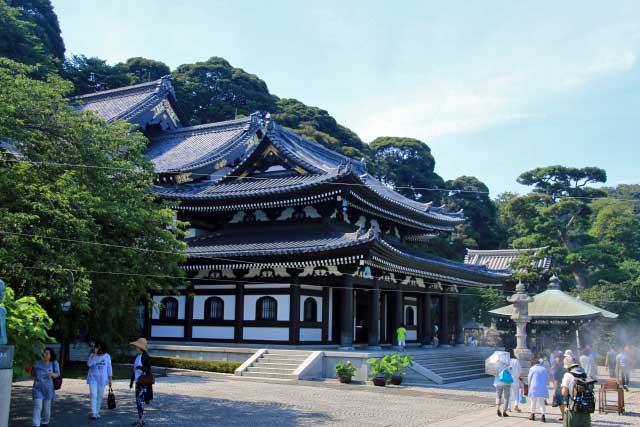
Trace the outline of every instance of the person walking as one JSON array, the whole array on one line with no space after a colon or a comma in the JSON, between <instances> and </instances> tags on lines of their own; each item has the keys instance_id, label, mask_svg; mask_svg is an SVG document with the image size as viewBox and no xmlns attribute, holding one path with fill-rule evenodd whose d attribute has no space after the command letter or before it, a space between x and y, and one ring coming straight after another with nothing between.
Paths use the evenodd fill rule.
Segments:
<instances>
[{"instance_id":1,"label":"person walking","mask_svg":"<svg viewBox=\"0 0 640 427\"><path fill-rule=\"evenodd\" d=\"M132 388L135 382L135 399L138 417L138 420L131 424L138 427L144 426L144 405L150 403L153 398L153 391L151 385L139 384L139 380L142 375L151 375L151 367L149 355L147 351L148 347L146 338L140 338L137 340L129 344L134 347L138 353L134 361L132 374L129 387Z\"/></svg>"},{"instance_id":2,"label":"person walking","mask_svg":"<svg viewBox=\"0 0 640 427\"><path fill-rule=\"evenodd\" d=\"M539 404L541 416L541 421L546 423L546 405L545 401L548 397L548 391L549 375L542 358L536 360L532 360L532 366L529 371L528 377L529 389L529 395L531 402L531 412L529 420L535 420L536 408Z\"/></svg>"},{"instance_id":3,"label":"person walking","mask_svg":"<svg viewBox=\"0 0 640 427\"><path fill-rule=\"evenodd\" d=\"M508 417L507 410L509 405L511 385L513 382L513 376L511 373L511 368L509 362L503 361L498 361L495 366L496 372L493 384L496 390L496 405L497 415L500 417ZM501 405L503 405L503 409L501 412Z\"/></svg>"},{"instance_id":4,"label":"person walking","mask_svg":"<svg viewBox=\"0 0 640 427\"><path fill-rule=\"evenodd\" d=\"M575 377L586 378L586 374L579 364L573 363L568 366L568 372L564 374L561 386L562 386L562 394L568 404L568 406L564 414L563 427L591 427L591 414L587 412L575 412L571 410L571 402L574 397L575 383Z\"/></svg>"},{"instance_id":5,"label":"person walking","mask_svg":"<svg viewBox=\"0 0 640 427\"><path fill-rule=\"evenodd\" d=\"M607 353L605 359L605 368L608 368L609 378L616 379L616 364L617 352L615 344L612 344L609 351Z\"/></svg>"},{"instance_id":6,"label":"person walking","mask_svg":"<svg viewBox=\"0 0 640 427\"><path fill-rule=\"evenodd\" d=\"M565 409L565 400L562 394L562 382L564 375L567 371L564 367L562 361L562 355L556 355L552 366L551 373L551 379L553 383L553 390L552 407L559 407L561 416L559 421L563 421Z\"/></svg>"},{"instance_id":7,"label":"person walking","mask_svg":"<svg viewBox=\"0 0 640 427\"><path fill-rule=\"evenodd\" d=\"M88 359L87 364L89 368L87 379L90 391L91 413L91 419L96 420L100 418L100 411L104 395L104 390L107 384L112 387L112 365L110 356L106 351L104 344L100 342L96 342Z\"/></svg>"},{"instance_id":8,"label":"person walking","mask_svg":"<svg viewBox=\"0 0 640 427\"><path fill-rule=\"evenodd\" d=\"M587 377L597 381L597 367L595 359L590 349L590 345L584 348L581 356L579 362L581 366L586 373Z\"/></svg>"},{"instance_id":9,"label":"person walking","mask_svg":"<svg viewBox=\"0 0 640 427\"><path fill-rule=\"evenodd\" d=\"M514 404L514 410L517 412L521 412L519 405L520 401L522 384L520 377L522 374L522 370L520 362L517 358L512 356L510 362L511 373L513 378L513 383L511 384L510 391L511 397ZM509 403L508 408L511 407Z\"/></svg>"},{"instance_id":10,"label":"person walking","mask_svg":"<svg viewBox=\"0 0 640 427\"><path fill-rule=\"evenodd\" d=\"M404 323L401 323L396 332L397 332L397 340L400 351L404 351L405 350L406 342L406 329Z\"/></svg>"},{"instance_id":11,"label":"person walking","mask_svg":"<svg viewBox=\"0 0 640 427\"><path fill-rule=\"evenodd\" d=\"M629 391L628 386L629 382L630 366L631 366L629 358L629 347L625 346L622 352L619 353L616 357L616 369L617 377L621 383L625 391Z\"/></svg>"},{"instance_id":12,"label":"person walking","mask_svg":"<svg viewBox=\"0 0 640 427\"><path fill-rule=\"evenodd\" d=\"M31 369L31 375L34 380L32 391L32 396L34 401L34 405L32 423L34 427L46 427L50 424L51 408L51 403L55 399L56 395L52 379L60 377L60 370L59 365L56 359L56 355L53 349L46 347L43 353L42 359L34 364Z\"/></svg>"}]
</instances>

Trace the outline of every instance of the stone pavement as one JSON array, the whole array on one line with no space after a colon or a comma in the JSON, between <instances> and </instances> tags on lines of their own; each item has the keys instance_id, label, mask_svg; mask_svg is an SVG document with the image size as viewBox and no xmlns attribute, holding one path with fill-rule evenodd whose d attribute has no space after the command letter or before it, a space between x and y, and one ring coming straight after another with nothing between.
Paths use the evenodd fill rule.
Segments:
<instances>
[{"instance_id":1,"label":"stone pavement","mask_svg":"<svg viewBox=\"0 0 640 427\"><path fill-rule=\"evenodd\" d=\"M490 378L443 387L391 387L383 388L361 385L345 385L332 381L311 382L299 381L288 382L278 381L263 382L231 376L183 371L159 379L154 390L155 398L147 413L147 426L205 427L212 426L395 426L531 426L536 424L527 420L524 412L505 419L496 417L493 396ZM128 389L128 381L117 381L113 384L119 406L115 411L102 410L102 420L95 422L88 420L88 387L84 381L67 379L53 406L52 426L126 426L136 417L132 391ZM32 405L30 382L14 383L10 426L14 427L31 426L30 419ZM627 415L620 417L614 414L594 416L594 426L640 426L640 389L634 388L627 395ZM558 410L550 410L548 424L558 425Z\"/></svg>"}]
</instances>

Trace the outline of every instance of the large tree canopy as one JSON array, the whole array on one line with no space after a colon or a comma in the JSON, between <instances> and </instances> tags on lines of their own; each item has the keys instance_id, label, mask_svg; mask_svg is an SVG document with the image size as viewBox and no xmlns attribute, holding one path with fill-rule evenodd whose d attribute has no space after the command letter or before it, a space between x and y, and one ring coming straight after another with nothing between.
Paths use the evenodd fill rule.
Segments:
<instances>
[{"instance_id":1,"label":"large tree canopy","mask_svg":"<svg viewBox=\"0 0 640 427\"><path fill-rule=\"evenodd\" d=\"M521 184L533 187L535 191L550 195L555 199L565 196L580 197L586 197L603 196L607 194L603 191L587 185L598 183L605 183L607 178L606 173L603 169L595 167L574 168L558 165L537 168L523 173L517 178L517 182Z\"/></svg>"},{"instance_id":2,"label":"large tree canopy","mask_svg":"<svg viewBox=\"0 0 640 427\"><path fill-rule=\"evenodd\" d=\"M107 341L123 343L136 328L136 306L143 302L148 290L163 290L177 283L174 277L180 277L183 245L177 238L179 233L173 225L173 211L147 191L153 182L153 170L144 153L147 141L140 133L132 133L127 123L107 124L90 113L76 111L68 105L67 97L72 85L54 76L43 82L26 77L32 69L0 58L0 141L9 142L9 149L0 149L0 273L19 296L35 295L55 320L60 320L60 303L70 300L72 304L72 325L64 330L73 335L80 324ZM48 162L78 165L99 165L101 168L54 166Z\"/></svg>"}]
</instances>

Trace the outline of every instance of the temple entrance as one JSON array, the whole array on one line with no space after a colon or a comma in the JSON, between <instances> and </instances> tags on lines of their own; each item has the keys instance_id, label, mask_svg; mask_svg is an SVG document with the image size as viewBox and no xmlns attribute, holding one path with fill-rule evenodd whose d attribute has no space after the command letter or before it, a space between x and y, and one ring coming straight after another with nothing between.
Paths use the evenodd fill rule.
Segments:
<instances>
[{"instance_id":1,"label":"temple entrance","mask_svg":"<svg viewBox=\"0 0 640 427\"><path fill-rule=\"evenodd\" d=\"M355 293L355 338L354 342L360 344L364 344L368 343L368 336L370 316L370 301L371 297L369 292L360 290L356 290Z\"/></svg>"}]
</instances>

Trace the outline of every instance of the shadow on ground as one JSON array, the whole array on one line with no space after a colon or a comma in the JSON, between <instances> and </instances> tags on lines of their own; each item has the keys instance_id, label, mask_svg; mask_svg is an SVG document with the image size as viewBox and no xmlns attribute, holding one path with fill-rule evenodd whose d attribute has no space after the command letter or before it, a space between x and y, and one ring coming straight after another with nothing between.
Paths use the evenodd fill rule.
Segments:
<instances>
[{"instance_id":1,"label":"shadow on ground","mask_svg":"<svg viewBox=\"0 0 640 427\"><path fill-rule=\"evenodd\" d=\"M158 393L155 400L146 410L147 426L170 427L247 426L280 426L284 427L301 426L310 426L328 423L332 420L327 414L313 412L303 412L282 404L270 402L247 402L210 398L195 398L178 395L169 395ZM62 425L66 427L87 426L128 426L135 418L136 410L132 393L117 395L117 410L102 410L102 419L95 422L88 419L88 396L60 392L52 407L52 425ZM30 387L15 385L12 390L10 425L14 427L31 427L32 400Z\"/></svg>"}]
</instances>

